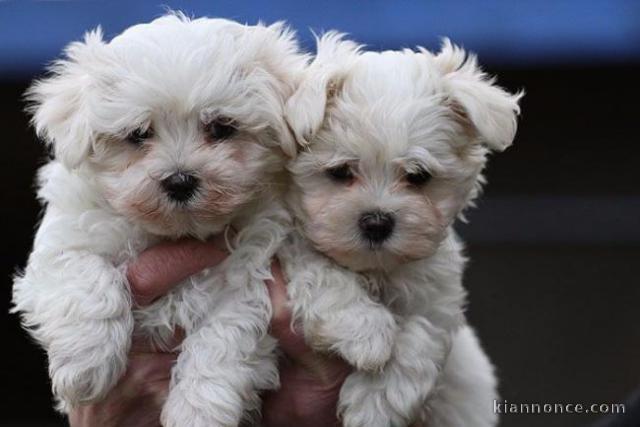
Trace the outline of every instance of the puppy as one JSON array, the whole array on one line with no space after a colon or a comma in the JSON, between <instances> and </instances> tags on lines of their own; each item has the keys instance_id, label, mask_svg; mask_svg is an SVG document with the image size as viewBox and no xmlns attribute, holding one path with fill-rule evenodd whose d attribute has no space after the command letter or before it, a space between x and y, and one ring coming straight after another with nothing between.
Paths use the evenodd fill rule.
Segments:
<instances>
[{"instance_id":1,"label":"puppy","mask_svg":"<svg viewBox=\"0 0 640 427\"><path fill-rule=\"evenodd\" d=\"M272 311L263 279L270 276L270 259L289 229L289 216L278 201L282 193L285 155L296 148L282 116L286 99L292 94L298 73L307 65L291 32L281 24L249 26L221 19L193 19L174 13L128 29L108 43L103 40L99 28L66 49L66 58L52 65L51 75L35 83L27 93L36 130L51 145L56 157L39 171L38 196L46 208L25 271L15 279L13 301L28 331L47 351L53 392L62 411L102 398L124 373L133 330L166 349L177 326L186 332L162 415L164 426L237 426L247 412L259 409L258 390L278 387L273 340L266 334ZM147 308L133 308L125 272L127 263L145 248L162 240L189 236L204 240L231 227L238 233L231 239L231 254L224 263L185 282Z\"/></svg>"},{"instance_id":2,"label":"puppy","mask_svg":"<svg viewBox=\"0 0 640 427\"><path fill-rule=\"evenodd\" d=\"M300 146L300 153L289 166L293 182L288 199L298 230L278 254L286 268L294 314L310 344L317 349L336 352L356 368L342 387L338 410L346 427L406 426L419 419L430 427L491 426L497 421L491 407L496 393L493 369L464 317L465 292L461 283L465 260L462 245L451 226L479 193L488 150L502 151L513 142L521 94L512 95L500 88L480 70L474 58L445 39L441 52L435 55L423 49L362 53L358 46L333 32L319 39L317 55L308 68L300 87L287 103L286 118Z\"/></svg>"}]
</instances>

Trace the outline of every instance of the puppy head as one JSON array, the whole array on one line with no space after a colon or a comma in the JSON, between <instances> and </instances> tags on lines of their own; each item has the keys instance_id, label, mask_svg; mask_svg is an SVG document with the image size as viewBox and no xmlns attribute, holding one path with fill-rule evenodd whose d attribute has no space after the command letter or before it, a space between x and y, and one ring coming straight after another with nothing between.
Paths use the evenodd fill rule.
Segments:
<instances>
[{"instance_id":1,"label":"puppy head","mask_svg":"<svg viewBox=\"0 0 640 427\"><path fill-rule=\"evenodd\" d=\"M56 158L68 168L78 168L92 180L112 208L154 233L170 236L190 235L203 236L219 231L245 206L273 185L286 157L283 152L292 153L295 146L283 118L284 101L292 94L298 72L307 60L300 54L292 33L281 24L248 26L221 19L189 19L179 14L170 14L148 23L131 27L108 43L102 40L100 29L87 34L84 41L71 44L66 51L66 58L53 65L50 76L35 83L27 93L36 130L53 148Z\"/></svg>"},{"instance_id":2,"label":"puppy head","mask_svg":"<svg viewBox=\"0 0 640 427\"><path fill-rule=\"evenodd\" d=\"M514 139L520 94L513 95L496 86L478 67L475 58L445 40L440 53L434 55L426 50L373 53L360 53L358 46L332 32L319 40L317 57L309 67L299 88L287 103L286 116L300 146L300 153L289 165L294 181L290 202L303 231L318 249L343 265L358 271L379 269L390 270L405 262L431 256L442 242L448 227L477 194L482 180L481 174L488 150L504 150Z\"/></svg>"}]
</instances>

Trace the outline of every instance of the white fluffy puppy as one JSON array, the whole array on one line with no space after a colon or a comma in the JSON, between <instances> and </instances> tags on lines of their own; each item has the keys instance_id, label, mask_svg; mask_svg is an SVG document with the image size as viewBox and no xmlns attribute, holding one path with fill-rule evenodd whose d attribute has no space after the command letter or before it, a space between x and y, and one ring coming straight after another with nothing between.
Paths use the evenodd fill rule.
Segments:
<instances>
[{"instance_id":1,"label":"white fluffy puppy","mask_svg":"<svg viewBox=\"0 0 640 427\"><path fill-rule=\"evenodd\" d=\"M498 87L479 68L474 57L445 41L440 54L412 50L362 53L357 45L331 33L319 40L317 56L306 72L305 78L286 106L287 120L302 149L290 166L293 183L289 201L300 232L278 253L285 266L295 317L302 325L307 341L318 349L337 352L357 368L341 389L339 408L345 427L405 426L420 418L430 427L491 426L497 421L491 409L496 392L493 369L463 316L465 293L461 281L465 262L461 244L452 229L453 222L476 197L483 181L481 173L490 149L502 150L511 144L515 134L520 94L513 95Z\"/></svg>"},{"instance_id":2,"label":"white fluffy puppy","mask_svg":"<svg viewBox=\"0 0 640 427\"><path fill-rule=\"evenodd\" d=\"M272 311L263 279L270 276L270 258L289 229L288 213L278 205L286 156L295 146L283 118L284 102L293 93L296 77L306 64L291 33L282 24L249 26L221 19L190 19L180 14L170 14L147 24L133 26L107 43L98 29L67 48L66 58L53 65L51 75L35 83L28 92L34 125L55 151L55 159L40 169L38 196L46 207L25 272L15 279L14 294L15 311L20 312L25 326L48 353L52 388L62 410L101 398L116 383L126 367L132 332L144 334L162 347L178 326L187 331L162 416L164 426L237 426L246 412L259 408L258 389L278 387L273 340L266 334ZM134 314L125 273L127 262L160 239L190 236L205 239L229 227L237 231L229 258L217 268L204 271L147 308L136 309Z\"/></svg>"}]
</instances>

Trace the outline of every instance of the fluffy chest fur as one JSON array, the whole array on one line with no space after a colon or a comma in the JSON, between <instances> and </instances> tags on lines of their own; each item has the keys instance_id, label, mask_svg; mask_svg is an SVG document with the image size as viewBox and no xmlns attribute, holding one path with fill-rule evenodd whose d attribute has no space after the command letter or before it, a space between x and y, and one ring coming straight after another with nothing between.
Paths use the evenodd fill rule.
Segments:
<instances>
[{"instance_id":1,"label":"fluffy chest fur","mask_svg":"<svg viewBox=\"0 0 640 427\"><path fill-rule=\"evenodd\" d=\"M333 261L318 252L297 232L291 233L278 253L278 257L283 261L290 282L289 287L294 309L300 311L305 310L297 299L297 292L307 292L311 288L321 286L324 278L338 279L355 283L373 300L388 307L397 316L401 318L416 314L423 315L445 323L462 321L466 292L462 286L462 276L466 260L462 254L462 245L451 228L447 237L437 252L430 258L416 261L406 264L390 272L365 272L357 273L339 266ZM335 296L335 308L340 307L341 294ZM321 279L315 281L310 278Z\"/></svg>"}]
</instances>

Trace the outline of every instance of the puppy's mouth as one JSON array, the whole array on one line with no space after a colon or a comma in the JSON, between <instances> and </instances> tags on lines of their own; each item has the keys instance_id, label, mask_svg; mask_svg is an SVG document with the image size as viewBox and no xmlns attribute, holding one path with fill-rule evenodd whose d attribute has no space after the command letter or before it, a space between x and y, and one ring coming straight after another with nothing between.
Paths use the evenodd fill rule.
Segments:
<instances>
[{"instance_id":1,"label":"puppy's mouth","mask_svg":"<svg viewBox=\"0 0 640 427\"><path fill-rule=\"evenodd\" d=\"M151 233L171 237L202 237L206 235L215 233L223 229L231 220L233 210L215 197L209 197L203 190L196 190L190 196L170 197L165 194L156 194L155 198L147 198L142 201L135 201L127 206L126 211L127 215L136 221Z\"/></svg>"},{"instance_id":2,"label":"puppy's mouth","mask_svg":"<svg viewBox=\"0 0 640 427\"><path fill-rule=\"evenodd\" d=\"M379 257L388 254L384 243L378 242L374 242L367 240L363 244L364 251L365 251L374 257Z\"/></svg>"},{"instance_id":3,"label":"puppy's mouth","mask_svg":"<svg viewBox=\"0 0 640 427\"><path fill-rule=\"evenodd\" d=\"M385 250L385 248L390 238L387 238L383 240L374 240L364 237L362 237L362 246L364 246L367 250L377 252Z\"/></svg>"},{"instance_id":4,"label":"puppy's mouth","mask_svg":"<svg viewBox=\"0 0 640 427\"><path fill-rule=\"evenodd\" d=\"M187 199L179 200L174 199L167 197L166 203L173 209L181 212L187 214L193 209L196 204L197 199L200 197L200 193L197 190L192 197Z\"/></svg>"}]
</instances>

